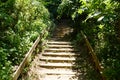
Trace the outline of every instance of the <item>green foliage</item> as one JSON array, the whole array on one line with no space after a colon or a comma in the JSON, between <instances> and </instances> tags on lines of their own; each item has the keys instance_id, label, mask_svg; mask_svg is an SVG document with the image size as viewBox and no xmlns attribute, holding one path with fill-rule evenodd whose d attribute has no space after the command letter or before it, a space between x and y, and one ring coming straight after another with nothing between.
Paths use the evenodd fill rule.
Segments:
<instances>
[{"instance_id":1,"label":"green foliage","mask_svg":"<svg viewBox=\"0 0 120 80\"><path fill-rule=\"evenodd\" d=\"M69 17L70 16L76 11L77 8L78 10L79 6L77 6L82 4L78 1L80 0L62 0L62 2L59 6L57 10L57 11L59 15L58 17L61 18L59 17L65 16Z\"/></svg>"},{"instance_id":2,"label":"green foliage","mask_svg":"<svg viewBox=\"0 0 120 80\"><path fill-rule=\"evenodd\" d=\"M2 1L4 0L0 1L0 46L0 57L1 55L0 62L0 80L10 80L10 75L12 71L12 66L16 65L20 65L19 64L23 58L25 53L27 52L32 45L33 43L39 35L45 35L41 38L44 39L48 36L48 29L49 31L51 24L52 26L52 21L50 20L50 16L49 12L45 7L40 0L12 0Z\"/></svg>"},{"instance_id":3,"label":"green foliage","mask_svg":"<svg viewBox=\"0 0 120 80\"><path fill-rule=\"evenodd\" d=\"M80 34L80 30L83 30L87 36L99 59L101 63L104 68L103 74L107 77L107 80L118 80L120 79L118 73L119 75L120 67L120 53L120 44L119 46L120 40L120 30L119 32L120 24L119 25L120 17L120 4L119 0L83 0L62 0L62 3L59 5L58 10L59 15L60 13L60 17L61 17L67 14L67 16L71 16L72 20L74 21L74 25L76 33L76 41L78 41L79 43L80 38L78 35Z\"/></svg>"},{"instance_id":4,"label":"green foliage","mask_svg":"<svg viewBox=\"0 0 120 80\"><path fill-rule=\"evenodd\" d=\"M10 64L11 66L11 62L9 60L8 62L6 51L7 53L7 49L5 49L1 47L0 48L0 57L1 55L0 62L0 80L10 80L11 78L7 75L10 75L11 68Z\"/></svg>"},{"instance_id":5,"label":"green foliage","mask_svg":"<svg viewBox=\"0 0 120 80\"><path fill-rule=\"evenodd\" d=\"M57 16L57 9L59 5L61 2L61 0L42 0L44 5L47 7L50 12L52 16L56 18Z\"/></svg>"}]
</instances>

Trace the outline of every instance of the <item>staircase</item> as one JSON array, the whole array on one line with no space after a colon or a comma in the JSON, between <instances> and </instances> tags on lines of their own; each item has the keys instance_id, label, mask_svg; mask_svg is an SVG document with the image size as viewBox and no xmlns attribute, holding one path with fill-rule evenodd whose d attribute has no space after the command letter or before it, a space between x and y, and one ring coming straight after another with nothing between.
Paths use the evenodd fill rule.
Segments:
<instances>
[{"instance_id":1,"label":"staircase","mask_svg":"<svg viewBox=\"0 0 120 80\"><path fill-rule=\"evenodd\" d=\"M24 80L83 80L85 79L80 79L81 75L80 77L81 73L80 68L78 69L79 66L75 63L80 62L80 61L78 57L80 57L80 52L73 47L72 43L67 40L70 40L69 35L73 30L71 27L64 25L65 26L61 25L57 27L56 28L52 36L51 40L48 40L47 44L47 48L41 53L40 51L40 54L37 54L31 64L31 67L30 67L28 72L27 75L26 79L21 79Z\"/></svg>"},{"instance_id":2,"label":"staircase","mask_svg":"<svg viewBox=\"0 0 120 80\"><path fill-rule=\"evenodd\" d=\"M41 79L40 77L40 80L78 80L78 77L75 75L78 75L77 71L74 70L75 66L76 68L75 63L76 57L79 56L79 51L75 50L74 47L73 47L71 42L65 41L58 41L52 40L47 42L47 47L40 57L39 60L39 67L40 67L38 71L39 71Z\"/></svg>"}]
</instances>

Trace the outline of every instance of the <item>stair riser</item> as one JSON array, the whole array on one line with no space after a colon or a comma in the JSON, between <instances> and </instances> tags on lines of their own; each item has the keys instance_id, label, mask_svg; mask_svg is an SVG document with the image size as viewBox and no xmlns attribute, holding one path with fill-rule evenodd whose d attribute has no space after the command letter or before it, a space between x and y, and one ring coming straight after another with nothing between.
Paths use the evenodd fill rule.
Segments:
<instances>
[{"instance_id":1,"label":"stair riser","mask_svg":"<svg viewBox=\"0 0 120 80\"><path fill-rule=\"evenodd\" d=\"M76 74L74 73L45 73L48 75L69 75L74 76Z\"/></svg>"},{"instance_id":2,"label":"stair riser","mask_svg":"<svg viewBox=\"0 0 120 80\"><path fill-rule=\"evenodd\" d=\"M79 51L71 50L45 50L45 52L77 52Z\"/></svg>"},{"instance_id":3,"label":"stair riser","mask_svg":"<svg viewBox=\"0 0 120 80\"><path fill-rule=\"evenodd\" d=\"M81 68L82 67L70 66L50 66L38 65L42 68L51 69L57 69L55 68L60 69L69 69L76 70Z\"/></svg>"},{"instance_id":4,"label":"stair riser","mask_svg":"<svg viewBox=\"0 0 120 80\"><path fill-rule=\"evenodd\" d=\"M75 66L46 66L40 65L40 67L45 68L68 68L66 69L70 68L71 69Z\"/></svg>"},{"instance_id":5,"label":"stair riser","mask_svg":"<svg viewBox=\"0 0 120 80\"><path fill-rule=\"evenodd\" d=\"M52 61L48 60L50 61L40 60L45 62L48 63L69 63L74 64L76 62L74 61Z\"/></svg>"},{"instance_id":6,"label":"stair riser","mask_svg":"<svg viewBox=\"0 0 120 80\"><path fill-rule=\"evenodd\" d=\"M67 45L50 45L49 43L48 47L51 48L75 48L73 46Z\"/></svg>"},{"instance_id":7,"label":"stair riser","mask_svg":"<svg viewBox=\"0 0 120 80\"><path fill-rule=\"evenodd\" d=\"M40 68L49 69L56 69L54 68L58 69L62 69L60 70L65 69L70 69L70 70L74 68L74 67L69 68L71 67L67 68L63 67L56 67L58 68L54 67L48 67L40 66L39 64Z\"/></svg>"},{"instance_id":8,"label":"stair riser","mask_svg":"<svg viewBox=\"0 0 120 80\"><path fill-rule=\"evenodd\" d=\"M71 57L74 56L72 57L77 56L75 57L80 56L80 52L78 53L72 53L60 52L48 52L41 54L44 56L54 56L52 57L57 56L63 57L61 56L67 56Z\"/></svg>"},{"instance_id":9,"label":"stair riser","mask_svg":"<svg viewBox=\"0 0 120 80\"><path fill-rule=\"evenodd\" d=\"M67 46L47 46L50 48L73 48L75 47Z\"/></svg>"},{"instance_id":10,"label":"stair riser","mask_svg":"<svg viewBox=\"0 0 120 80\"><path fill-rule=\"evenodd\" d=\"M65 42L66 43L62 42L64 43L60 42L49 42L46 44L51 45L72 45L72 43L71 43L67 42L69 43Z\"/></svg>"},{"instance_id":11,"label":"stair riser","mask_svg":"<svg viewBox=\"0 0 120 80\"><path fill-rule=\"evenodd\" d=\"M79 55L55 55L43 54L43 56L48 57L69 57L69 58L73 57L77 57Z\"/></svg>"}]
</instances>

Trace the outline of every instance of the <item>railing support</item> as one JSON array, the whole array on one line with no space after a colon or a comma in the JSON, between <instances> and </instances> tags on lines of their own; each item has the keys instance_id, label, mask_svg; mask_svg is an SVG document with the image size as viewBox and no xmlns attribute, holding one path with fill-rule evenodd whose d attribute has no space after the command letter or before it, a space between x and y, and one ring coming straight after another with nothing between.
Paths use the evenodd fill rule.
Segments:
<instances>
[{"instance_id":1,"label":"railing support","mask_svg":"<svg viewBox=\"0 0 120 80\"><path fill-rule=\"evenodd\" d=\"M11 80L17 80L20 74L24 68L27 62L28 63L29 62L33 52L40 41L40 36L39 36L34 43L30 49L25 56L25 57L17 69L13 75L13 79Z\"/></svg>"},{"instance_id":2,"label":"railing support","mask_svg":"<svg viewBox=\"0 0 120 80\"><path fill-rule=\"evenodd\" d=\"M89 54L90 54L95 64L95 66L101 76L102 80L106 80L104 76L102 74L102 69L99 63L99 61L94 51L87 38L87 37L83 32L82 30L81 33L84 38L88 48L90 52Z\"/></svg>"}]
</instances>

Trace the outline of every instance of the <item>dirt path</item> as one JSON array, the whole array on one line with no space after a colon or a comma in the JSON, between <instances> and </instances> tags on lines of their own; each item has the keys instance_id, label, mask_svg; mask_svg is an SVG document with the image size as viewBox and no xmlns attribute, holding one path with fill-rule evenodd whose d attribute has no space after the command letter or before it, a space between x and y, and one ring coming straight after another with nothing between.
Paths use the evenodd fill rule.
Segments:
<instances>
[{"instance_id":1,"label":"dirt path","mask_svg":"<svg viewBox=\"0 0 120 80\"><path fill-rule=\"evenodd\" d=\"M53 35L51 39L54 40L60 40L67 41L71 40L71 35L70 35L73 31L73 29L69 23L71 22L68 20L60 20L62 21L58 21L60 22L58 23L56 28L55 29L53 33Z\"/></svg>"}]
</instances>

